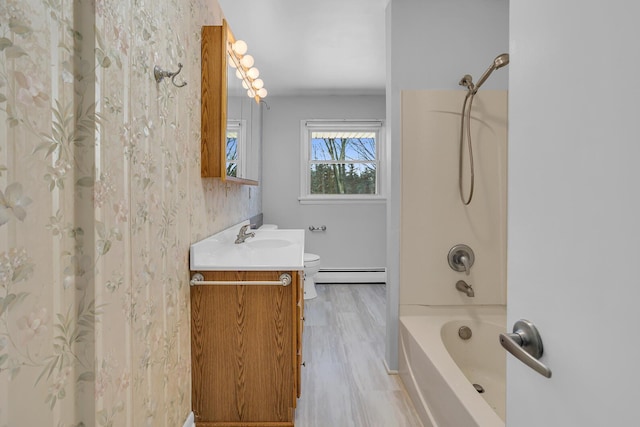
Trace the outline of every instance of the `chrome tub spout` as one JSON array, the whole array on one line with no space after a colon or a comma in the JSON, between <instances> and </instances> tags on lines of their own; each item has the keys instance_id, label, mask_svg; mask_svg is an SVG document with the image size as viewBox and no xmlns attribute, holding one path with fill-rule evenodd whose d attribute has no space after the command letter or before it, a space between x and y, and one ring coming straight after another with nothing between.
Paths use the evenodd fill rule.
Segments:
<instances>
[{"instance_id":1,"label":"chrome tub spout","mask_svg":"<svg viewBox=\"0 0 640 427\"><path fill-rule=\"evenodd\" d=\"M456 289L461 292L465 293L468 297L474 297L475 295L474 291L471 285L467 284L465 281L461 280L456 283Z\"/></svg>"}]
</instances>

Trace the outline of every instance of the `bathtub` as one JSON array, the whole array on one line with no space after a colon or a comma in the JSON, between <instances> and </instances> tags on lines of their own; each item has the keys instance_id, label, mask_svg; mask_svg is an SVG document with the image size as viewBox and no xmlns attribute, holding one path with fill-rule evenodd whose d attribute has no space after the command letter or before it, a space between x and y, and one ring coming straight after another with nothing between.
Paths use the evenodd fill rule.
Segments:
<instances>
[{"instance_id":1,"label":"bathtub","mask_svg":"<svg viewBox=\"0 0 640 427\"><path fill-rule=\"evenodd\" d=\"M498 335L506 330L504 307L423 307L413 308L411 314L400 315L400 330L399 373L425 427L505 427L505 385L506 353L499 344ZM472 332L471 338L465 341L459 337L458 331L461 326L468 326ZM473 384L479 384L484 391L480 393Z\"/></svg>"}]
</instances>

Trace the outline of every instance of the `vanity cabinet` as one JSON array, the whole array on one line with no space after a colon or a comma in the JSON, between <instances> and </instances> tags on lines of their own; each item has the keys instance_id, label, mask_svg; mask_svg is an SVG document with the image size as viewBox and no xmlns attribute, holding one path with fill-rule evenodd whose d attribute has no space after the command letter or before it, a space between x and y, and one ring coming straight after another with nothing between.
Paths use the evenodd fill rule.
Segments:
<instances>
[{"instance_id":1,"label":"vanity cabinet","mask_svg":"<svg viewBox=\"0 0 640 427\"><path fill-rule=\"evenodd\" d=\"M304 311L302 285L303 271L201 271L205 281L226 282L277 281L282 273L291 274L291 285L196 285L191 287L191 322L192 400L197 427L257 427L268 426L277 427L294 426L294 416L297 400L301 392L302 331Z\"/></svg>"}]
</instances>

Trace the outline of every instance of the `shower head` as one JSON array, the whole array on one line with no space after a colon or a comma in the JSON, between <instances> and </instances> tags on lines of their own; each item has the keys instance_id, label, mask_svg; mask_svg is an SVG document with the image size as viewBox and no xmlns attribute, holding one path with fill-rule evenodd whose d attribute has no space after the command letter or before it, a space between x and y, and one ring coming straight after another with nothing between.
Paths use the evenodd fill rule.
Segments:
<instances>
[{"instance_id":1,"label":"shower head","mask_svg":"<svg viewBox=\"0 0 640 427\"><path fill-rule=\"evenodd\" d=\"M503 53L495 58L494 61L494 65L495 69L498 69L509 64L509 54L507 53Z\"/></svg>"},{"instance_id":2,"label":"shower head","mask_svg":"<svg viewBox=\"0 0 640 427\"><path fill-rule=\"evenodd\" d=\"M495 58L493 62L489 68L483 74L475 85L473 92L475 94L482 84L486 81L493 71L506 66L509 62L509 53L503 53Z\"/></svg>"}]
</instances>

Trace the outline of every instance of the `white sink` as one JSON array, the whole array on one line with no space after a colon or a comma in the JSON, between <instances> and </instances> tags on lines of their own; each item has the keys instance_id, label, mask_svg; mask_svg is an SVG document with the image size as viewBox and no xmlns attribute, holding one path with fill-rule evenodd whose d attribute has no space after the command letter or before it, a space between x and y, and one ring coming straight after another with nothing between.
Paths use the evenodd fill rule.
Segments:
<instances>
[{"instance_id":1,"label":"white sink","mask_svg":"<svg viewBox=\"0 0 640 427\"><path fill-rule=\"evenodd\" d=\"M235 244L236 237L243 223L230 228L191 245L190 252L190 270L195 271L254 270L304 270L304 230L283 229L267 230L248 230L256 236L247 238L244 243Z\"/></svg>"},{"instance_id":2,"label":"white sink","mask_svg":"<svg viewBox=\"0 0 640 427\"><path fill-rule=\"evenodd\" d=\"M246 240L245 243L253 248L258 248L269 249L282 248L291 245L292 243L291 241L280 239L266 239L268 238L260 239L255 240Z\"/></svg>"}]
</instances>

